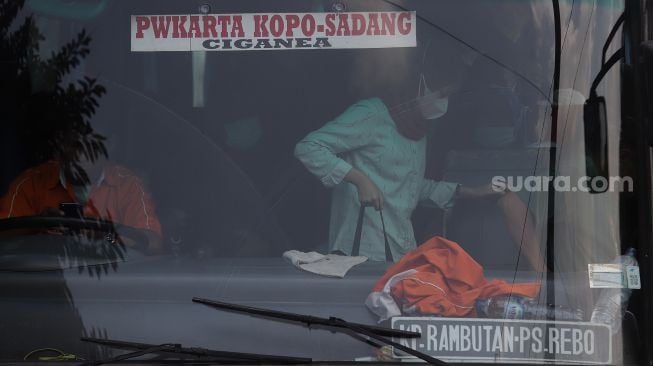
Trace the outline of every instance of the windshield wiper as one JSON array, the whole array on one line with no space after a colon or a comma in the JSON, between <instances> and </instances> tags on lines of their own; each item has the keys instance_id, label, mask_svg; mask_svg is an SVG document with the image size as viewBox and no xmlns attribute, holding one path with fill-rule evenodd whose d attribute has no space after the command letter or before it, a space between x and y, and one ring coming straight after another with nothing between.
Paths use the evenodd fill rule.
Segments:
<instances>
[{"instance_id":1,"label":"windshield wiper","mask_svg":"<svg viewBox=\"0 0 653 366\"><path fill-rule=\"evenodd\" d=\"M116 348L135 349L136 351L101 360L87 362L81 365L88 366L94 366L126 360L148 354L161 353L170 353L193 356L203 357L198 359L192 359L193 362L198 361L205 361L218 364L222 363L235 364L312 364L312 359L308 358L246 353L221 351L195 347L183 347L179 344L172 344L172 343L156 345L115 340L81 337L82 341L94 343Z\"/></svg>"},{"instance_id":2,"label":"windshield wiper","mask_svg":"<svg viewBox=\"0 0 653 366\"><path fill-rule=\"evenodd\" d=\"M350 322L336 317L324 318L313 316L252 307L206 299L194 297L191 301L221 309L266 317L303 323L308 326L315 325L320 325L332 328L347 330L376 340L388 345L390 345L406 353L414 356L434 365L443 366L449 366L446 362L435 358L391 340L385 337L408 338L414 338L421 337L421 333L417 332L405 331Z\"/></svg>"}]
</instances>

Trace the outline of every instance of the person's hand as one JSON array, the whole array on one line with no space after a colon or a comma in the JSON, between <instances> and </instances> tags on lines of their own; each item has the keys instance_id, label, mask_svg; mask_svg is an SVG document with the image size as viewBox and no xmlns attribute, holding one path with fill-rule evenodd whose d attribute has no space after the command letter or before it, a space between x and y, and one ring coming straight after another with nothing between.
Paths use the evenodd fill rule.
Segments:
<instances>
[{"instance_id":1,"label":"person's hand","mask_svg":"<svg viewBox=\"0 0 653 366\"><path fill-rule=\"evenodd\" d=\"M381 190L367 177L364 179L357 185L359 200L362 206L373 206L377 210L383 210L383 196Z\"/></svg>"},{"instance_id":2,"label":"person's hand","mask_svg":"<svg viewBox=\"0 0 653 366\"><path fill-rule=\"evenodd\" d=\"M42 210L40 214L41 216L50 217L64 217L64 213L61 209L50 207L48 207L43 210ZM42 231L49 235L62 235L66 234L64 228L58 228L52 227L54 228L49 228Z\"/></svg>"},{"instance_id":3,"label":"person's hand","mask_svg":"<svg viewBox=\"0 0 653 366\"><path fill-rule=\"evenodd\" d=\"M505 188L500 186L495 185L491 184L488 184L472 187L461 186L459 192L459 197L464 198L480 198L494 196L500 196L505 194L506 192Z\"/></svg>"},{"instance_id":4,"label":"person's hand","mask_svg":"<svg viewBox=\"0 0 653 366\"><path fill-rule=\"evenodd\" d=\"M345 177L345 180L354 184L357 188L359 201L362 206L372 206L378 210L382 210L384 202L382 192L371 179L361 172L353 168Z\"/></svg>"}]
</instances>

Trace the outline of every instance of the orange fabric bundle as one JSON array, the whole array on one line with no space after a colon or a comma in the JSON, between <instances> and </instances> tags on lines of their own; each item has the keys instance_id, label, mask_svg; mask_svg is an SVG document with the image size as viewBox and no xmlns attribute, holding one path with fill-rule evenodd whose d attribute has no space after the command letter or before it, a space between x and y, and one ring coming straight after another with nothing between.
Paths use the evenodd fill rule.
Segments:
<instances>
[{"instance_id":1,"label":"orange fabric bundle","mask_svg":"<svg viewBox=\"0 0 653 366\"><path fill-rule=\"evenodd\" d=\"M432 238L404 256L401 260L390 267L384 275L375 285L366 303L370 309L384 318L383 313L396 317L398 308L413 314L448 316L477 316L474 306L477 299L484 299L499 295L513 294L533 298L537 296L541 285L537 283L512 284L499 280L486 280L483 274L483 268L455 242L437 236ZM389 300L388 291L397 305L394 313L373 308L382 306ZM384 296L383 302L378 300Z\"/></svg>"}]
</instances>

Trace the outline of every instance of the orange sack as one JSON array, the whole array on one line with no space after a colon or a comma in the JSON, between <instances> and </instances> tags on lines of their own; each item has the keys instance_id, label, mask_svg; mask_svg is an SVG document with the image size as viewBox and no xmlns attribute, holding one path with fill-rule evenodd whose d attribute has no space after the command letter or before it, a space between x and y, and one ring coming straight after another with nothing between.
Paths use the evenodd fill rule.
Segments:
<instances>
[{"instance_id":1,"label":"orange sack","mask_svg":"<svg viewBox=\"0 0 653 366\"><path fill-rule=\"evenodd\" d=\"M366 305L383 320L404 314L417 315L431 315L460 317L477 315L474 306L477 299L486 299L494 296L511 294L534 298L539 294L540 283L529 283L513 284L500 280L487 280L484 276L482 267L456 243L441 237L435 236L405 255L400 261L391 266L373 288L366 301Z\"/></svg>"}]
</instances>

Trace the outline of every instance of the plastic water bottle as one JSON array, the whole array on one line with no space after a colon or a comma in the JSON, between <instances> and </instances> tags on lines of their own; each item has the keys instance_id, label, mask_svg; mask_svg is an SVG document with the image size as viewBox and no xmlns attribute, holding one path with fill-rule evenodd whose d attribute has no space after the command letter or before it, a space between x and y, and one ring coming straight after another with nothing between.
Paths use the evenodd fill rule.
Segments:
<instances>
[{"instance_id":1,"label":"plastic water bottle","mask_svg":"<svg viewBox=\"0 0 653 366\"><path fill-rule=\"evenodd\" d=\"M521 296L513 295L512 296L506 295L501 295L486 299L477 300L476 305L476 309L479 316L486 318L509 319L523 319L525 314L525 310L528 305L529 299Z\"/></svg>"},{"instance_id":2,"label":"plastic water bottle","mask_svg":"<svg viewBox=\"0 0 653 366\"><path fill-rule=\"evenodd\" d=\"M489 299L481 299L476 302L476 309L479 316L487 318L508 319L558 320L563 321L582 321L584 316L583 310L573 309L562 306L556 306L549 304L540 304L530 298L517 295L503 295L493 297Z\"/></svg>"},{"instance_id":3,"label":"plastic water bottle","mask_svg":"<svg viewBox=\"0 0 653 366\"><path fill-rule=\"evenodd\" d=\"M533 304L527 309L525 317L527 319L544 320L567 321L583 321L584 317L584 312L580 309L575 309L561 305L543 304Z\"/></svg>"},{"instance_id":4,"label":"plastic water bottle","mask_svg":"<svg viewBox=\"0 0 653 366\"><path fill-rule=\"evenodd\" d=\"M621 321L626 311L628 303L632 290L628 288L608 288L603 290L593 310L591 317L591 322L594 323L604 324L610 326L612 330L612 334L616 334L620 329L621 325ZM622 265L623 272L627 266L637 266L637 262L635 256L635 248L629 248L625 255L616 258L613 263Z\"/></svg>"}]
</instances>

